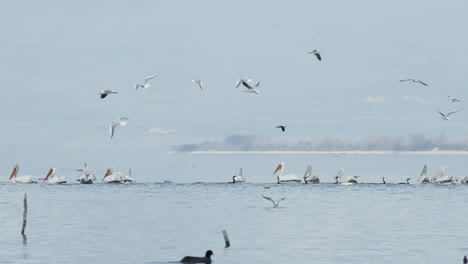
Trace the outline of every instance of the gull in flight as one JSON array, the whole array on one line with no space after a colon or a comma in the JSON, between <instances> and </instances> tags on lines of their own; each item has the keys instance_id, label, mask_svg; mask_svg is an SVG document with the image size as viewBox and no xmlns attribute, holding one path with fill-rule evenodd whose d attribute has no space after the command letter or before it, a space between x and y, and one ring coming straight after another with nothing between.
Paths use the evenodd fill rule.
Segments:
<instances>
[{"instance_id":1,"label":"gull in flight","mask_svg":"<svg viewBox=\"0 0 468 264\"><path fill-rule=\"evenodd\" d=\"M314 54L320 62L322 60L320 52L318 50L314 50L312 51L307 52L310 54Z\"/></svg>"},{"instance_id":2,"label":"gull in flight","mask_svg":"<svg viewBox=\"0 0 468 264\"><path fill-rule=\"evenodd\" d=\"M239 78L237 82L235 88L239 87L241 84L248 89L243 91L245 92L254 93L256 94L259 94L259 91L254 88L257 88L260 84L260 82L258 82L255 84L253 84L253 80L249 78Z\"/></svg>"},{"instance_id":3,"label":"gull in flight","mask_svg":"<svg viewBox=\"0 0 468 264\"><path fill-rule=\"evenodd\" d=\"M443 113L437 110L437 112L441 115L441 119L449 121L452 120L448 117L452 114L460 111L461 110L456 110L449 112L446 114Z\"/></svg>"},{"instance_id":4,"label":"gull in flight","mask_svg":"<svg viewBox=\"0 0 468 264\"><path fill-rule=\"evenodd\" d=\"M203 84L201 80L199 79L191 79L190 82L197 83L200 89L203 90Z\"/></svg>"},{"instance_id":5,"label":"gull in flight","mask_svg":"<svg viewBox=\"0 0 468 264\"><path fill-rule=\"evenodd\" d=\"M143 83L144 84L139 84L138 82L135 86L135 90L136 90L141 87L142 88L148 88L150 86L149 81L154 78L158 77L158 75L152 75L147 77L146 77Z\"/></svg>"},{"instance_id":6,"label":"gull in flight","mask_svg":"<svg viewBox=\"0 0 468 264\"><path fill-rule=\"evenodd\" d=\"M447 96L447 100L451 101L452 102L460 102L460 99L452 97L448 95Z\"/></svg>"},{"instance_id":7,"label":"gull in flight","mask_svg":"<svg viewBox=\"0 0 468 264\"><path fill-rule=\"evenodd\" d=\"M275 209L276 208L277 208L279 204L279 202L285 199L285 197L284 197L280 199L276 202L271 198L263 195L262 193L262 197L266 199L271 201L273 204Z\"/></svg>"},{"instance_id":8,"label":"gull in flight","mask_svg":"<svg viewBox=\"0 0 468 264\"><path fill-rule=\"evenodd\" d=\"M114 134L114 131L117 126L125 126L127 124L127 120L129 120L128 118L124 117L119 117L121 118L117 121L112 122L112 123L109 128L110 130L110 138L112 138Z\"/></svg>"},{"instance_id":9,"label":"gull in flight","mask_svg":"<svg viewBox=\"0 0 468 264\"><path fill-rule=\"evenodd\" d=\"M278 125L280 126L275 127L278 128L279 128L283 131L281 132L285 132L286 126Z\"/></svg>"},{"instance_id":10,"label":"gull in flight","mask_svg":"<svg viewBox=\"0 0 468 264\"><path fill-rule=\"evenodd\" d=\"M417 82L418 82L423 85L426 86L427 86L429 85L419 80L415 79L403 79L398 81L403 82L408 81Z\"/></svg>"},{"instance_id":11,"label":"gull in flight","mask_svg":"<svg viewBox=\"0 0 468 264\"><path fill-rule=\"evenodd\" d=\"M106 97L110 94L117 94L117 92L113 90L111 90L105 89L107 90L102 90L97 94L99 94L101 99L107 98Z\"/></svg>"}]
</instances>

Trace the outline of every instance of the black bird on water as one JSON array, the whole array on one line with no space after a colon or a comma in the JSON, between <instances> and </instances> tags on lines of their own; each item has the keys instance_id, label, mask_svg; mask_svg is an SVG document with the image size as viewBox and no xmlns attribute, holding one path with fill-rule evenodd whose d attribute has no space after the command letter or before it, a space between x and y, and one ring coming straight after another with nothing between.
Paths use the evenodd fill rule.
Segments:
<instances>
[{"instance_id":1,"label":"black bird on water","mask_svg":"<svg viewBox=\"0 0 468 264\"><path fill-rule=\"evenodd\" d=\"M180 262L185 263L200 263L211 264L211 257L213 254L212 250L207 250L205 256L206 257L199 257L187 256L183 258Z\"/></svg>"},{"instance_id":2,"label":"black bird on water","mask_svg":"<svg viewBox=\"0 0 468 264\"><path fill-rule=\"evenodd\" d=\"M467 264L468 262L468 260L466 256L464 256L463 260L463 264Z\"/></svg>"},{"instance_id":3,"label":"black bird on water","mask_svg":"<svg viewBox=\"0 0 468 264\"><path fill-rule=\"evenodd\" d=\"M281 126L277 126L276 128L279 128L283 131L281 132L285 132L286 126L279 125Z\"/></svg>"}]
</instances>

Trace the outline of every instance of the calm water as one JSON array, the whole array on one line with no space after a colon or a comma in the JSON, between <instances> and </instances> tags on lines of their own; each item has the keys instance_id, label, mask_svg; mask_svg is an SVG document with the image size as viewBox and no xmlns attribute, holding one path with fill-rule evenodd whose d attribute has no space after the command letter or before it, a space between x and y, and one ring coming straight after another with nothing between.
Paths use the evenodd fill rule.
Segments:
<instances>
[{"instance_id":1,"label":"calm water","mask_svg":"<svg viewBox=\"0 0 468 264\"><path fill-rule=\"evenodd\" d=\"M434 173L440 164L447 167L447 172L462 176L465 156L409 155L366 155L339 157L320 155L231 155L168 156L164 158L161 175L133 176L142 181L128 185L108 185L100 183L89 185L70 184L57 187L45 184L27 185L16 185L4 181L0 183L0 263L149 263L177 261L186 255L203 255L208 248L214 250L214 263L435 263L461 263L462 257L468 254L468 240L466 236L468 185L455 185L447 186L414 184L424 164L429 164L429 174ZM310 160L314 160L323 183L315 185L295 184L275 184L271 174L279 161L286 161L286 172L302 174ZM359 175L360 184L353 186L338 186L332 183L332 177L341 166L345 166L351 175ZM24 193L28 193L29 203L28 225L26 229L27 241L20 235L22 220L22 200ZM242 162L247 182L243 184L226 184ZM408 176L414 176L410 185L379 184L381 176L386 176L387 183L402 181ZM261 193L274 198L287 197L278 208L272 208L272 203L262 198ZM231 248L224 249L222 230L227 230L231 241ZM171 184L156 183L164 179L176 180ZM173 176L174 171L187 174ZM191 169L187 163L197 164Z\"/></svg>"}]
</instances>

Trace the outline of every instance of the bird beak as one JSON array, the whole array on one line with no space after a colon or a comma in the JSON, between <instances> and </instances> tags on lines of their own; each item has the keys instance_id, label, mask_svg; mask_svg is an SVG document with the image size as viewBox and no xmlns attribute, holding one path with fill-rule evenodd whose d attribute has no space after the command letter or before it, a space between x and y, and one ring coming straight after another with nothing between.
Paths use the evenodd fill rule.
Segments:
<instances>
[{"instance_id":1,"label":"bird beak","mask_svg":"<svg viewBox=\"0 0 468 264\"><path fill-rule=\"evenodd\" d=\"M113 172L112 171L110 168L106 171L106 173L103 178L102 181Z\"/></svg>"},{"instance_id":2,"label":"bird beak","mask_svg":"<svg viewBox=\"0 0 468 264\"><path fill-rule=\"evenodd\" d=\"M278 166L274 172L273 175L281 169L282 169L282 165L278 165Z\"/></svg>"},{"instance_id":3,"label":"bird beak","mask_svg":"<svg viewBox=\"0 0 468 264\"><path fill-rule=\"evenodd\" d=\"M10 181L17 173L18 169L15 165L15 168L13 170L9 179Z\"/></svg>"},{"instance_id":4,"label":"bird beak","mask_svg":"<svg viewBox=\"0 0 468 264\"><path fill-rule=\"evenodd\" d=\"M51 176L53 172L53 168L51 168L48 173L47 175L44 179L45 182L50 176Z\"/></svg>"}]
</instances>

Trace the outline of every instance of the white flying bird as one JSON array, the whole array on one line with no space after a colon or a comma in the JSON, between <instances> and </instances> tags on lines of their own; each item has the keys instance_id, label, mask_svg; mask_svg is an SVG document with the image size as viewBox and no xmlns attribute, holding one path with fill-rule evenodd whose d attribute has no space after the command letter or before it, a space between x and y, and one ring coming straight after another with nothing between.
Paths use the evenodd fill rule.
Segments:
<instances>
[{"instance_id":1,"label":"white flying bird","mask_svg":"<svg viewBox=\"0 0 468 264\"><path fill-rule=\"evenodd\" d=\"M119 117L121 118L117 121L112 122L109 128L110 130L110 138L112 138L114 134L114 131L117 126L125 126L127 123L128 118L124 117Z\"/></svg>"},{"instance_id":2,"label":"white flying bird","mask_svg":"<svg viewBox=\"0 0 468 264\"><path fill-rule=\"evenodd\" d=\"M438 113L442 116L441 119L449 121L452 120L448 117L452 114L460 111L461 110L456 110L446 113L448 114L443 114L443 113L437 110Z\"/></svg>"},{"instance_id":3,"label":"white flying bird","mask_svg":"<svg viewBox=\"0 0 468 264\"><path fill-rule=\"evenodd\" d=\"M109 95L110 94L117 94L117 92L113 90L111 90L105 89L107 90L102 90L97 94L99 94L101 99L103 99Z\"/></svg>"},{"instance_id":4,"label":"white flying bird","mask_svg":"<svg viewBox=\"0 0 468 264\"><path fill-rule=\"evenodd\" d=\"M190 82L197 83L200 89L203 90L203 84L201 80L199 79L191 79Z\"/></svg>"},{"instance_id":5,"label":"white flying bird","mask_svg":"<svg viewBox=\"0 0 468 264\"><path fill-rule=\"evenodd\" d=\"M447 94L447 98L446 99L452 102L460 102L460 99L452 97L448 95Z\"/></svg>"},{"instance_id":6,"label":"white flying bird","mask_svg":"<svg viewBox=\"0 0 468 264\"><path fill-rule=\"evenodd\" d=\"M398 81L403 82L408 81L417 82L425 86L427 86L429 85L419 80L415 79L402 79L404 80L400 80Z\"/></svg>"},{"instance_id":7,"label":"white flying bird","mask_svg":"<svg viewBox=\"0 0 468 264\"><path fill-rule=\"evenodd\" d=\"M320 62L322 60L320 52L317 50L312 50L314 51L309 51L309 54L314 54Z\"/></svg>"},{"instance_id":8,"label":"white flying bird","mask_svg":"<svg viewBox=\"0 0 468 264\"><path fill-rule=\"evenodd\" d=\"M285 199L285 197L284 197L280 199L276 202L271 198L263 195L262 193L262 197L266 199L271 201L273 204L275 209L276 208L277 208L279 204L279 202Z\"/></svg>"},{"instance_id":9,"label":"white flying bird","mask_svg":"<svg viewBox=\"0 0 468 264\"><path fill-rule=\"evenodd\" d=\"M252 83L255 82L251 79L247 78L239 78L237 82L235 88L239 87L241 84L248 89L243 91L246 92L253 93L258 94L259 94L259 91L254 88L257 88L260 84L260 82L258 82L255 84Z\"/></svg>"},{"instance_id":10,"label":"white flying bird","mask_svg":"<svg viewBox=\"0 0 468 264\"><path fill-rule=\"evenodd\" d=\"M143 83L144 84L138 84L138 82L135 86L135 90L136 90L141 87L142 88L148 88L150 86L149 81L154 78L158 76L159 75L152 75L147 77L146 77Z\"/></svg>"}]
</instances>

